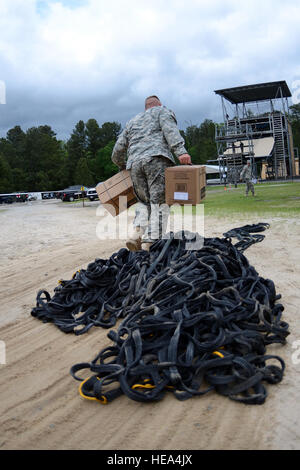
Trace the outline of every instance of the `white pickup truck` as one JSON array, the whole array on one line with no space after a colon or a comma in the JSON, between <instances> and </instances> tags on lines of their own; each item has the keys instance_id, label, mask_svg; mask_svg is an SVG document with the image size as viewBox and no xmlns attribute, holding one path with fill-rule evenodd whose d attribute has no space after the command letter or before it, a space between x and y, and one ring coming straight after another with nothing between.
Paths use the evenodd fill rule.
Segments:
<instances>
[{"instance_id":1,"label":"white pickup truck","mask_svg":"<svg viewBox=\"0 0 300 470\"><path fill-rule=\"evenodd\" d=\"M98 195L95 188L90 188L87 192L87 197L91 200L89 201L93 201L99 199L98 196Z\"/></svg>"}]
</instances>

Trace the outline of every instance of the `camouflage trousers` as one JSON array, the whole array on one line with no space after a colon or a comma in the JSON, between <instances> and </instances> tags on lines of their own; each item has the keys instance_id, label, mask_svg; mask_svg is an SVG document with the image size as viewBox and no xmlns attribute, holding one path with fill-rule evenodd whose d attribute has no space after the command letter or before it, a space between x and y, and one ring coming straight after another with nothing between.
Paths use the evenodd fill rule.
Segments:
<instances>
[{"instance_id":1,"label":"camouflage trousers","mask_svg":"<svg viewBox=\"0 0 300 470\"><path fill-rule=\"evenodd\" d=\"M133 162L131 169L131 177L135 193L138 200L135 213L135 218L133 223L134 227L141 227L144 231L142 242L152 242L160 238L165 234L167 226L169 214L169 208L165 203L165 168L174 165L172 161L162 156L157 156L147 159Z\"/></svg>"},{"instance_id":2,"label":"camouflage trousers","mask_svg":"<svg viewBox=\"0 0 300 470\"><path fill-rule=\"evenodd\" d=\"M254 186L251 180L246 180L246 196L247 196L250 189L251 192L253 196L254 194Z\"/></svg>"}]
</instances>

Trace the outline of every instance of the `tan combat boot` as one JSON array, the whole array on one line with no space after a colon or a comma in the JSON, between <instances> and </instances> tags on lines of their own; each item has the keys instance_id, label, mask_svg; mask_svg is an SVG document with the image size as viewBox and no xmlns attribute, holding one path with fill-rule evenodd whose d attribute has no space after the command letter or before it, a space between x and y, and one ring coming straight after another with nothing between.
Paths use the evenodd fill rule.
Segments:
<instances>
[{"instance_id":1,"label":"tan combat boot","mask_svg":"<svg viewBox=\"0 0 300 470\"><path fill-rule=\"evenodd\" d=\"M138 251L142 249L141 246L141 238L144 232L144 230L140 227L135 227L133 232L130 237L126 242L126 247L131 251Z\"/></svg>"}]
</instances>

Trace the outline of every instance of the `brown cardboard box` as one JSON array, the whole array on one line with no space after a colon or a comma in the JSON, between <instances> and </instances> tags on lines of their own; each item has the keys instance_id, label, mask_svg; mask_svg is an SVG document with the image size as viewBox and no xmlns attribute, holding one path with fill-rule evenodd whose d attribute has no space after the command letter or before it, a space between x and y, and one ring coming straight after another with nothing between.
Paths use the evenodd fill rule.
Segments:
<instances>
[{"instance_id":1,"label":"brown cardboard box","mask_svg":"<svg viewBox=\"0 0 300 470\"><path fill-rule=\"evenodd\" d=\"M179 165L181 166L168 167L165 171L165 186L166 204L171 205L176 203L181 205L188 204L195 205L200 203L205 198L206 174L205 166L201 165Z\"/></svg>"},{"instance_id":2,"label":"brown cardboard box","mask_svg":"<svg viewBox=\"0 0 300 470\"><path fill-rule=\"evenodd\" d=\"M100 201L105 207L113 216L117 215L121 212L137 202L137 200L133 190L132 180L131 179L130 172L127 170L123 170L118 173L104 182L100 183L96 186L96 190ZM120 195L121 196L127 199L119 200Z\"/></svg>"}]
</instances>

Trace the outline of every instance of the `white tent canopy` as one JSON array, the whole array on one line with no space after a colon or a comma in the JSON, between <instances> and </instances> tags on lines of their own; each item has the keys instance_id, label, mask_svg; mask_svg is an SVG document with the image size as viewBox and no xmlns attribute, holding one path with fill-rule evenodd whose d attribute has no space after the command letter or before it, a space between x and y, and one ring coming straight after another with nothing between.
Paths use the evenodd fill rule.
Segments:
<instances>
[{"instance_id":1,"label":"white tent canopy","mask_svg":"<svg viewBox=\"0 0 300 470\"><path fill-rule=\"evenodd\" d=\"M219 166L217 165L205 165L206 170L206 174L214 174L219 173Z\"/></svg>"},{"instance_id":2,"label":"white tent canopy","mask_svg":"<svg viewBox=\"0 0 300 470\"><path fill-rule=\"evenodd\" d=\"M253 146L254 156L255 158L260 157L265 157L269 156L272 152L274 145L275 142L273 137L263 137L265 138L253 139ZM240 146L241 142L244 144L244 151L247 152L249 151L248 144L249 144L248 140L244 140L235 142L235 151L236 153L240 153ZM224 155L232 154L232 148L228 148L224 153Z\"/></svg>"}]
</instances>

